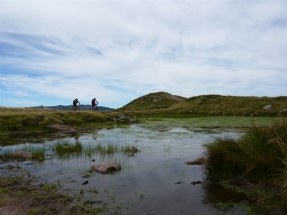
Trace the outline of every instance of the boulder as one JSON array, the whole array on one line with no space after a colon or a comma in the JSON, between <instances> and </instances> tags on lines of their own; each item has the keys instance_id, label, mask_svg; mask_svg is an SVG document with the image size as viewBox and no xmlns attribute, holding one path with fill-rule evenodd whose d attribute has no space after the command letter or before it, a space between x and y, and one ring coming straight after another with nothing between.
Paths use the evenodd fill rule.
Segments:
<instances>
[{"instance_id":1,"label":"boulder","mask_svg":"<svg viewBox=\"0 0 287 215\"><path fill-rule=\"evenodd\" d=\"M27 151L16 151L12 153L13 156L18 157L22 157L27 159L31 159L32 157L32 153Z\"/></svg>"},{"instance_id":2,"label":"boulder","mask_svg":"<svg viewBox=\"0 0 287 215\"><path fill-rule=\"evenodd\" d=\"M106 162L101 164L95 164L91 167L92 169L93 170L99 173L105 174L106 173L117 171L121 170L121 165L115 162L111 161L108 161L110 162Z\"/></svg>"},{"instance_id":3,"label":"boulder","mask_svg":"<svg viewBox=\"0 0 287 215\"><path fill-rule=\"evenodd\" d=\"M206 159L203 157L199 157L201 158L198 158L194 160L185 162L185 164L190 165L204 165L206 163Z\"/></svg>"}]
</instances>

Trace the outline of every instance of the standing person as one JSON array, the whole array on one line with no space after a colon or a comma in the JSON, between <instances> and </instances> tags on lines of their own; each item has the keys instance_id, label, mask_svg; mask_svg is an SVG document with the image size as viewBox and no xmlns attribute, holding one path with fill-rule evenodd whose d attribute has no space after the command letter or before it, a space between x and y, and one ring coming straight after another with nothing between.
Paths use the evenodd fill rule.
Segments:
<instances>
[{"instance_id":1,"label":"standing person","mask_svg":"<svg viewBox=\"0 0 287 215\"><path fill-rule=\"evenodd\" d=\"M79 109L77 104L81 105L80 104L80 103L77 98L73 100L73 110L78 110Z\"/></svg>"},{"instance_id":2,"label":"standing person","mask_svg":"<svg viewBox=\"0 0 287 215\"><path fill-rule=\"evenodd\" d=\"M91 102L92 104L92 110L98 110L98 106L97 108L98 103L96 99L97 98L93 98Z\"/></svg>"}]
</instances>

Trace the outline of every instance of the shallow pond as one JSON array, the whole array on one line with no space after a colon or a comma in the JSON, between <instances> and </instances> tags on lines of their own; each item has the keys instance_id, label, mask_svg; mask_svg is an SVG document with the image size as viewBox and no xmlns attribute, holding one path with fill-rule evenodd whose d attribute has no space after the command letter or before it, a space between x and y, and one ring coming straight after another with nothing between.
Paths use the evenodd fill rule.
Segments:
<instances>
[{"instance_id":1,"label":"shallow pond","mask_svg":"<svg viewBox=\"0 0 287 215\"><path fill-rule=\"evenodd\" d=\"M247 214L244 209L247 204L243 195L225 191L221 188L214 185L206 180L203 167L195 165L186 165L185 162L202 156L204 152L203 145L212 142L215 138L228 136L238 139L244 132L244 127L255 122L246 120L241 124L237 119L237 126L232 126L232 116L223 123L204 123L189 119L178 120L172 119L164 119L156 121L148 121L123 127L116 127L112 129L103 129L84 134L76 138L65 138L47 141L43 144L33 144L32 148L44 147L46 160L40 163L28 161L17 163L20 171L29 171L31 175L39 177L38 183L53 183L60 187L62 192L71 196L75 197L76 201L88 201L87 207L102 207L107 203L109 210L101 214L117 213L122 214L231 214ZM102 163L107 161L116 161L122 165L122 170L113 174L102 174L90 171L92 165L96 163ZM62 143L74 145L78 141L83 147L82 153L57 154L54 149L57 144ZM98 145L102 147L109 146L116 146L119 150L109 153L103 153L93 150ZM28 142L18 145L2 147L2 152L15 150L30 146ZM133 156L120 150L134 145L140 151ZM226 209L226 206L231 202L236 203L244 206ZM6 168L1 168L0 174L14 174ZM9 165L15 165L15 161L11 163L1 163L0 168ZM194 185L195 180L201 182Z\"/></svg>"}]
</instances>

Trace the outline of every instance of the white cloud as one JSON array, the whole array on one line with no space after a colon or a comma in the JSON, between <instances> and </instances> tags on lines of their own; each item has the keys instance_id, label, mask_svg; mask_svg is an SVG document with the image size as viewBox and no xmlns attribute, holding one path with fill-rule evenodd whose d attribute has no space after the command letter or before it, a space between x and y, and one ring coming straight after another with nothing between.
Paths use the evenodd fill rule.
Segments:
<instances>
[{"instance_id":1,"label":"white cloud","mask_svg":"<svg viewBox=\"0 0 287 215\"><path fill-rule=\"evenodd\" d=\"M115 106L126 104L129 100L153 91L171 91L175 94L189 97L201 94L258 95L274 96L283 95L286 90L286 65L285 60L287 52L287 5L285 1L186 1L182 0L154 1L117 1L113 0L79 1L55 1L1 0L0 5L0 66L1 72L0 85L6 93L13 89L24 96L26 91L34 98L43 95L58 103L62 99L69 101L76 96L87 102L96 94L98 100L111 105L116 100Z\"/></svg>"}]
</instances>

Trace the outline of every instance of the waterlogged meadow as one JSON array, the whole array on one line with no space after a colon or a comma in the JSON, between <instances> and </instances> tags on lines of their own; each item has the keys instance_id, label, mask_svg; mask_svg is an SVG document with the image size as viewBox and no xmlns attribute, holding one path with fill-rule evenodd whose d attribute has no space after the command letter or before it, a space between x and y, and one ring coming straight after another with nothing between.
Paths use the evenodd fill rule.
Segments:
<instances>
[{"instance_id":1,"label":"waterlogged meadow","mask_svg":"<svg viewBox=\"0 0 287 215\"><path fill-rule=\"evenodd\" d=\"M24 141L16 145L1 147L3 155L8 156L16 150L25 150L40 154L45 158L24 161L16 160L0 161L0 173L4 175L11 175L25 172L37 178L37 184L52 185L58 187L61 193L73 199L72 205L90 210L92 214L209 214L255 214L250 208L251 204L239 190L225 190L214 184L207 178L203 167L198 165L186 165L185 162L204 156L204 145L209 144L217 138L229 137L237 139L243 135L246 128L256 124L268 124L273 122L274 118L222 117L202 117L200 118L176 119L142 119L140 123L105 129L100 129L78 136L61 138L34 144ZM111 174L100 174L91 170L92 165L107 161L114 161L121 164L122 170ZM131 149L133 145L139 150L136 154Z\"/></svg>"}]
</instances>

